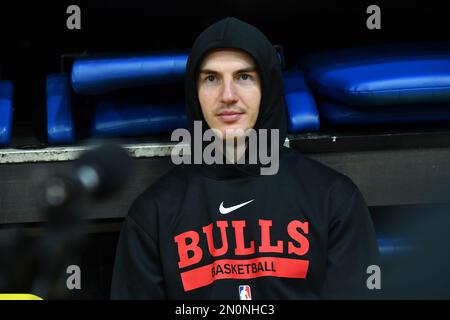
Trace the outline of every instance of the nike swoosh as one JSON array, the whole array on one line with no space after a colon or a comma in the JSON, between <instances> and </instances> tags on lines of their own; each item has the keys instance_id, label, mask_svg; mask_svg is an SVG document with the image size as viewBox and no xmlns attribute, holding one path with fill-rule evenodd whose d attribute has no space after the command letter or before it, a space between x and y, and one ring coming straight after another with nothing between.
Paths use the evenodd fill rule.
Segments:
<instances>
[{"instance_id":1,"label":"nike swoosh","mask_svg":"<svg viewBox=\"0 0 450 320\"><path fill-rule=\"evenodd\" d=\"M220 205L219 210L221 214L227 214L246 205L251 202L255 200L253 198L252 200L227 208L226 209L223 205L223 200L222 203Z\"/></svg>"}]
</instances>

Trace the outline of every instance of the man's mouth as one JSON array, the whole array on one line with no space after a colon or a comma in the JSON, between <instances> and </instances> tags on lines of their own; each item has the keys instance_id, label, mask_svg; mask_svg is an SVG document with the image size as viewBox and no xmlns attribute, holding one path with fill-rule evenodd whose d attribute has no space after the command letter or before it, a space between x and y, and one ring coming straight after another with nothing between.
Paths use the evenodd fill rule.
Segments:
<instances>
[{"instance_id":1,"label":"man's mouth","mask_svg":"<svg viewBox=\"0 0 450 320\"><path fill-rule=\"evenodd\" d=\"M223 111L217 115L220 120L224 123L229 124L239 121L244 114L243 112L229 111Z\"/></svg>"}]
</instances>

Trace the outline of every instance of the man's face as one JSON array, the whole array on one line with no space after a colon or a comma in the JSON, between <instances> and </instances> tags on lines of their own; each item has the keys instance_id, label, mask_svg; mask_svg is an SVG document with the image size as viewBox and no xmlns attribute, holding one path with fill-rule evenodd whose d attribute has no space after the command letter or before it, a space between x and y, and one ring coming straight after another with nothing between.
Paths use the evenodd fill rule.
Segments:
<instances>
[{"instance_id":1,"label":"man's face","mask_svg":"<svg viewBox=\"0 0 450 320\"><path fill-rule=\"evenodd\" d=\"M226 133L236 134L236 130L240 129L244 131L254 127L258 116L261 98L261 90L260 79L251 55L239 50L225 49L212 52L205 57L202 63L197 81L198 95L203 115L210 128L220 130L223 136L226 137Z\"/></svg>"}]
</instances>

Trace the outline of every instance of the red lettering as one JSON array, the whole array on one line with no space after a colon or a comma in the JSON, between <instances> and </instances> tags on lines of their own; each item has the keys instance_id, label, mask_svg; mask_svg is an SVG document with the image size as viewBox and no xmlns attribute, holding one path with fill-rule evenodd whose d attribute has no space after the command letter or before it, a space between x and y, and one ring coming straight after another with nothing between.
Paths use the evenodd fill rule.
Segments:
<instances>
[{"instance_id":1,"label":"red lettering","mask_svg":"<svg viewBox=\"0 0 450 320\"><path fill-rule=\"evenodd\" d=\"M210 253L213 257L217 257L225 254L228 250L228 243L226 229L228 226L228 222L226 221L217 221L216 224L220 230L222 245L223 246L219 249L215 248L212 230L213 230L213 223L212 223L207 226L203 227L203 233L206 233L208 248Z\"/></svg>"},{"instance_id":2,"label":"red lettering","mask_svg":"<svg viewBox=\"0 0 450 320\"><path fill-rule=\"evenodd\" d=\"M295 246L290 240L288 243L288 255L293 253L300 256L306 254L309 249L309 242L307 238L296 229L300 228L305 234L308 234L308 222L303 222L296 220L292 220L288 225L287 229L289 236L300 244L300 246Z\"/></svg>"},{"instance_id":3,"label":"red lettering","mask_svg":"<svg viewBox=\"0 0 450 320\"><path fill-rule=\"evenodd\" d=\"M271 234L272 220L267 220L259 219L260 233L260 245L256 248L254 240L247 239L247 244L245 240L246 220L231 221L231 225L234 230L235 242L236 246L234 252L235 256L240 256L251 255L255 253L283 253L284 249L284 241L280 240L276 241L276 244L272 244ZM179 268L184 268L196 264L202 260L203 254L202 248L199 246L200 238L200 234L194 231L188 231L174 237L174 239L178 247L179 260L178 264ZM229 228L229 221L222 220L215 222L216 226L212 223L202 228L203 232L206 237L206 243L211 257L218 257L227 254L229 250L228 234ZM298 220L293 220L287 226L287 232L290 238L287 242L287 253L299 256L305 255L309 250L309 241L307 237L309 230L309 226L308 222L302 222ZM214 241L219 242L214 236L218 237L220 232L221 245L218 249ZM215 226L219 229L214 232ZM216 270L213 272L217 273L220 271Z\"/></svg>"},{"instance_id":4,"label":"red lettering","mask_svg":"<svg viewBox=\"0 0 450 320\"><path fill-rule=\"evenodd\" d=\"M259 224L261 228L261 244L259 248L259 252L264 253L282 253L283 251L283 241L279 240L276 246L272 246L271 244L270 233L270 229L272 225L272 221L270 220L264 220L260 219Z\"/></svg>"},{"instance_id":5,"label":"red lettering","mask_svg":"<svg viewBox=\"0 0 450 320\"><path fill-rule=\"evenodd\" d=\"M179 268L183 268L197 263L202 259L203 253L201 249L198 245L199 241L199 234L194 231L188 231L173 237L178 246L178 252L180 260L178 264ZM193 257L189 257L189 252L193 253ZM187 239L191 240L190 244L187 243Z\"/></svg>"},{"instance_id":6,"label":"red lettering","mask_svg":"<svg viewBox=\"0 0 450 320\"><path fill-rule=\"evenodd\" d=\"M235 250L235 254L238 255L249 255L255 253L254 241L250 241L250 247L248 248L245 247L244 234L244 229L246 225L246 223L243 219L238 221L232 221L232 225L234 229L235 233L236 246Z\"/></svg>"}]
</instances>

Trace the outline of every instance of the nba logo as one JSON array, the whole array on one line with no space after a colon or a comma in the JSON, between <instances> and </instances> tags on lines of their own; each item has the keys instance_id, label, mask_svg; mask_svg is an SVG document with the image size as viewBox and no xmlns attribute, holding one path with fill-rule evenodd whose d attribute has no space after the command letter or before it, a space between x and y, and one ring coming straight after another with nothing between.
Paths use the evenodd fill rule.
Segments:
<instances>
[{"instance_id":1,"label":"nba logo","mask_svg":"<svg viewBox=\"0 0 450 320\"><path fill-rule=\"evenodd\" d=\"M251 292L250 287L249 285L240 285L239 288L239 294L240 300L252 300L251 296Z\"/></svg>"}]
</instances>

